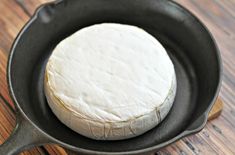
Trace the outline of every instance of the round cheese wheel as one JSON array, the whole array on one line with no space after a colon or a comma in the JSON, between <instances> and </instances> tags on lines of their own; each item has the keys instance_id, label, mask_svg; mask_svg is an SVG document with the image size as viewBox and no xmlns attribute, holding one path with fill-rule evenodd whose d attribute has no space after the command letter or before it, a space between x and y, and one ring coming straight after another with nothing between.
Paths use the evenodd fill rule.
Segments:
<instances>
[{"instance_id":1,"label":"round cheese wheel","mask_svg":"<svg viewBox=\"0 0 235 155\"><path fill-rule=\"evenodd\" d=\"M90 26L82 29L60 42L54 50L50 57L46 67L44 84L45 94L50 107L59 120L67 126L78 133L87 137L98 140L118 140L125 139L137 136L153 128L163 120L172 106L176 91L176 78L173 64L162 45L152 36L143 30L137 27L123 24L106 23Z\"/></svg>"}]
</instances>

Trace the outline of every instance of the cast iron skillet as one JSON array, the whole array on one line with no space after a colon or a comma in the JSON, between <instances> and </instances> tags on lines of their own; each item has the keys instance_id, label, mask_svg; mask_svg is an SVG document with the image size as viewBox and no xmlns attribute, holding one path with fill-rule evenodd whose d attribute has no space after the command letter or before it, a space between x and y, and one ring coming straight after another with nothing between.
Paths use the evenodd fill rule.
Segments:
<instances>
[{"instance_id":1,"label":"cast iron skillet","mask_svg":"<svg viewBox=\"0 0 235 155\"><path fill-rule=\"evenodd\" d=\"M18 123L11 137L0 148L0 155L11 155L34 146L49 143L55 143L75 152L81 154L138 154L149 153L157 150L183 137L201 130L204 126L207 120L207 116L216 98L220 84L221 72L221 66L219 52L209 32L197 18L176 3L169 0L61 0L41 6L32 18L19 34L13 46L9 57L8 70L8 79L10 91L18 111L17 113ZM166 119L159 125L150 131L138 137L126 140L116 141L95 141L82 136L74 132L61 123L55 116L47 105L43 90L43 84L44 70L47 60L56 44L63 39L81 28L91 25L105 22L110 22L127 24L139 26L147 31L157 38L165 47L174 63L176 71L178 88L176 98L172 109Z\"/></svg>"}]
</instances>

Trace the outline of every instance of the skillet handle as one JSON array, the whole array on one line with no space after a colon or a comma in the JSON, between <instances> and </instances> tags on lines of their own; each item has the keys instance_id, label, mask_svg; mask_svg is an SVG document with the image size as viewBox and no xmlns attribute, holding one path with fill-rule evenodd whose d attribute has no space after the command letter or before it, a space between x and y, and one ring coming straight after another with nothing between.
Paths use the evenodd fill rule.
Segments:
<instances>
[{"instance_id":1,"label":"skillet handle","mask_svg":"<svg viewBox=\"0 0 235 155\"><path fill-rule=\"evenodd\" d=\"M23 151L23 150L31 148L37 145L41 145L49 142L49 140L27 120L18 112L17 113L17 123L11 135L0 147L0 155L16 155Z\"/></svg>"}]
</instances>

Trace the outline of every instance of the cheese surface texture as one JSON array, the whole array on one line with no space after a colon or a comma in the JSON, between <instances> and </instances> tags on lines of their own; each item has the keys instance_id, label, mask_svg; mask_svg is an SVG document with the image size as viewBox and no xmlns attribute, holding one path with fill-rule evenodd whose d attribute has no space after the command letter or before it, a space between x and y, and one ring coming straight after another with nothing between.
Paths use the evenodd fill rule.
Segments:
<instances>
[{"instance_id":1,"label":"cheese surface texture","mask_svg":"<svg viewBox=\"0 0 235 155\"><path fill-rule=\"evenodd\" d=\"M60 121L73 130L80 134L93 139L102 140L118 140L125 139L137 136L153 128L163 120L172 106L176 92L176 78L173 64L162 45L152 36L140 28L134 26L119 24L105 23L91 26L82 29L60 42L54 50L48 61L45 72L44 89L49 106Z\"/></svg>"}]
</instances>

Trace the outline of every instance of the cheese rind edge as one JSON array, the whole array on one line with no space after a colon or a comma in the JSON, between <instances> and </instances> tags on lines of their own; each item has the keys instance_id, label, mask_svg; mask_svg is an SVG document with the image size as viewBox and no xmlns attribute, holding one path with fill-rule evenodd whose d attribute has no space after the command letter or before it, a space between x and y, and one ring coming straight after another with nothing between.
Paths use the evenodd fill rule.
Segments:
<instances>
[{"instance_id":1,"label":"cheese rind edge","mask_svg":"<svg viewBox=\"0 0 235 155\"><path fill-rule=\"evenodd\" d=\"M53 112L57 117L60 121L73 130L80 134L93 139L102 140L118 140L125 139L137 136L144 133L149 130L153 128L161 122L166 116L170 110L172 106L176 93L176 77L173 65L166 53L163 47L159 46L161 48L159 52L163 52L164 56L163 55L162 59L166 59L167 62L162 62L167 64L169 69L167 74L171 76L168 80L168 91L165 90L164 98L160 97L158 98L163 101L160 104L156 102L156 105L151 105L149 109L141 111L143 113L140 115L134 115L130 117L126 116L122 118L118 118L104 119L104 120L91 116L91 118L87 117L88 113L83 114L78 110L76 106L74 110L74 104L71 99L71 105L63 98L56 88L56 82L55 78L62 75L56 75L59 71L53 72L57 69L65 69L57 66L56 62L58 61L59 57L55 55L63 50L64 46L69 46L67 42L73 42L78 35L79 31L74 35L70 36L59 44L54 51L47 65L45 74L44 87L46 97L49 105ZM141 32L145 35L150 35L145 32ZM127 106L130 110L132 106L128 105ZM157 94L154 98L158 99ZM127 26L131 29L132 29L132 26ZM63 91L64 90L68 89L63 87ZM59 47L63 45L63 49ZM160 68L158 71L162 71ZM117 24L115 25L124 26ZM135 31L139 32L137 29ZM153 37L149 39L150 41ZM67 77L60 78L62 79ZM141 108L142 106L138 106ZM102 25L106 24L99 24ZM122 114L122 112L119 113Z\"/></svg>"}]
</instances>

